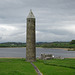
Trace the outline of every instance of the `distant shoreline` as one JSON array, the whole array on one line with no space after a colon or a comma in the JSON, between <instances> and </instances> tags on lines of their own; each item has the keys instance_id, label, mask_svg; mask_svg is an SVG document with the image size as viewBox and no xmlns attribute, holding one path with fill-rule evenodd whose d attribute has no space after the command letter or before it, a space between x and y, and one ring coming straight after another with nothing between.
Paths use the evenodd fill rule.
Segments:
<instances>
[{"instance_id":1,"label":"distant shoreline","mask_svg":"<svg viewBox=\"0 0 75 75\"><path fill-rule=\"evenodd\" d=\"M49 48L52 49L61 49L68 50L70 48Z\"/></svg>"}]
</instances>

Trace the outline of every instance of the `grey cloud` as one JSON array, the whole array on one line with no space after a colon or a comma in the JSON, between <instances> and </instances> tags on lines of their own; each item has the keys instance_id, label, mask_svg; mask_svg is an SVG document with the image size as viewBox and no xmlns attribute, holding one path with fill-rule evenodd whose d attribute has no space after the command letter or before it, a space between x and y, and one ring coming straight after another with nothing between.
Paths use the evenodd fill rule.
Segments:
<instances>
[{"instance_id":1,"label":"grey cloud","mask_svg":"<svg viewBox=\"0 0 75 75\"><path fill-rule=\"evenodd\" d=\"M50 33L57 35L64 35L62 36L67 35L73 34L71 32L66 30L67 29L63 29L59 28L61 29L39 29L37 30L46 34L47 33L51 34Z\"/></svg>"},{"instance_id":2,"label":"grey cloud","mask_svg":"<svg viewBox=\"0 0 75 75\"><path fill-rule=\"evenodd\" d=\"M72 5L73 6L75 1L72 1L68 0L70 1L66 0L67 1L63 0L51 0L43 1L37 0L39 1L31 0L32 1L28 0L27 1L25 0L14 0L16 1L9 0L6 0L2 1L1 5L3 6L0 6L5 8L3 9L2 7L2 11L0 13L2 15L3 19L2 23L14 23L12 22L17 23L24 23L25 21L26 16L28 12L27 11L31 8L33 8L35 13L36 14L38 14L35 16L39 18L36 19L45 18L45 17L53 21L56 20L54 21L61 20L65 20L67 16L64 15L67 14L65 15L69 14L69 15L73 14L73 11L75 12L73 8L72 6L72 9L73 9L72 12L72 13L70 13L71 11L70 12L71 8L70 10L71 7ZM67 9L66 11L66 7L68 7L68 8ZM69 7L67 6L70 6L70 9ZM64 17L65 18L62 17L63 15ZM49 8L47 7L50 6ZM63 6L63 10L62 8ZM45 14L44 12L45 10ZM39 17L38 16L39 13ZM59 16L60 15L62 16Z\"/></svg>"},{"instance_id":3,"label":"grey cloud","mask_svg":"<svg viewBox=\"0 0 75 75\"><path fill-rule=\"evenodd\" d=\"M3 37L0 37L0 41L2 38Z\"/></svg>"},{"instance_id":4,"label":"grey cloud","mask_svg":"<svg viewBox=\"0 0 75 75\"><path fill-rule=\"evenodd\" d=\"M64 29L66 25L71 26L73 24L74 26L75 22L74 23L75 19L75 0L0 0L0 26L1 26L5 24L7 26L11 26L16 28L19 30L14 30L10 31L10 34L5 27L4 29L2 28L0 28L1 33L2 32L5 31L5 34L3 33L0 35L4 34L5 35L9 35L6 40L3 39L5 42L8 38L11 40L9 41L13 40L20 41L18 40L23 41L23 40L25 41L24 37L25 39L26 37L25 38L26 28L26 18L28 14L30 9L32 9L34 14L36 17L36 30L40 32L37 37L38 39L38 41L53 41L57 40L61 39L60 40L65 37L65 40L70 40L74 38L75 37L74 33L71 32L65 29ZM41 38L41 40L39 36L42 35L44 35ZM23 39L20 39L21 37L21 35ZM49 39L50 37L51 35L51 40ZM61 27L59 30L58 27ZM9 36L12 37L10 39L9 37ZM43 39L43 38L47 38L48 39ZM45 37L45 33L47 34ZM19 36L20 38L18 38ZM51 29L48 29L49 28ZM55 29L52 29L53 28Z\"/></svg>"}]
</instances>

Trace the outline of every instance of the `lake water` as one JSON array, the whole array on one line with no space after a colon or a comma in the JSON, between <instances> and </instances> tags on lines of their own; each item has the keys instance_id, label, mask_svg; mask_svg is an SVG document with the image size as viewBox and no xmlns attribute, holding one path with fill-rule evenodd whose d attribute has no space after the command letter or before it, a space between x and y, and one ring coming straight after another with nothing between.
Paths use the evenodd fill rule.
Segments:
<instances>
[{"instance_id":1,"label":"lake water","mask_svg":"<svg viewBox=\"0 0 75 75\"><path fill-rule=\"evenodd\" d=\"M68 51L61 49L57 49L43 48L36 48L36 57L40 57L42 53L48 54L52 54L57 57L59 56L64 57L75 57L75 51ZM26 48L0 48L0 57L26 57Z\"/></svg>"}]
</instances>

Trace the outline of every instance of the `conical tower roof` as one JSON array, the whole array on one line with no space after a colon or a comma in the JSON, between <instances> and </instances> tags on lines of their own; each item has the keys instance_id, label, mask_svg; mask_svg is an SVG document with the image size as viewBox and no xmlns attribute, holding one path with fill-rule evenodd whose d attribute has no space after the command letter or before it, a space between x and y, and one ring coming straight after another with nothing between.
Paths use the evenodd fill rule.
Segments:
<instances>
[{"instance_id":1,"label":"conical tower roof","mask_svg":"<svg viewBox=\"0 0 75 75\"><path fill-rule=\"evenodd\" d=\"M28 14L27 18L35 18L34 14L33 14L32 10L30 10L29 15Z\"/></svg>"}]
</instances>

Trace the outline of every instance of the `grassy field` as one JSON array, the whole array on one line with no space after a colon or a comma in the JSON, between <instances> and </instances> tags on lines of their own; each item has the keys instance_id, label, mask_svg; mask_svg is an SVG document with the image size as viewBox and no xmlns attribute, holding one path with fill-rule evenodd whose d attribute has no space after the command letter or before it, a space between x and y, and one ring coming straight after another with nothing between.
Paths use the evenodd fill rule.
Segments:
<instances>
[{"instance_id":1,"label":"grassy field","mask_svg":"<svg viewBox=\"0 0 75 75\"><path fill-rule=\"evenodd\" d=\"M75 59L61 59L63 60L59 59L54 59L50 60L37 60L39 61L34 63L39 69L43 74L44 75L75 75Z\"/></svg>"},{"instance_id":2,"label":"grassy field","mask_svg":"<svg viewBox=\"0 0 75 75\"><path fill-rule=\"evenodd\" d=\"M67 75L75 75L75 59L52 59L50 60L36 60L38 61L33 63L39 68L39 69L43 74L44 75L64 75L62 74ZM27 63L23 57L23 59L21 58L0 58L0 75L37 75L37 74L32 65L28 62Z\"/></svg>"},{"instance_id":3,"label":"grassy field","mask_svg":"<svg viewBox=\"0 0 75 75\"><path fill-rule=\"evenodd\" d=\"M0 75L37 75L37 74L33 67L30 63L26 62L25 63L25 59L15 59L9 58L11 59L5 58L0 58Z\"/></svg>"}]
</instances>

